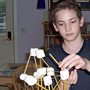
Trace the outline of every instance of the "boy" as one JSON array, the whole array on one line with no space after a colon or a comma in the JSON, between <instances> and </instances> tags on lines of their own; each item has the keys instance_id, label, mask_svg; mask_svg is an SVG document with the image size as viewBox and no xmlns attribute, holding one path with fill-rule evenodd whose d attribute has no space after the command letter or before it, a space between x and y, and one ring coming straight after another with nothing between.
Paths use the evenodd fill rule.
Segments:
<instances>
[{"instance_id":1,"label":"boy","mask_svg":"<svg viewBox=\"0 0 90 90\"><path fill-rule=\"evenodd\" d=\"M84 17L82 15L81 9L79 5L73 0L68 0L60 3L56 6L52 12L53 25L56 32L59 32L63 39L63 41L62 45L57 45L53 47L47 52L46 53L46 59L45 59L48 64L52 67L54 67L55 70L59 70L59 68L63 69L67 68L66 69L70 70L70 75L67 82L68 88L70 90L90 90L90 41L88 40L84 40L81 35L81 27L83 27L84 21ZM50 53L55 57L58 62L60 62L59 66L52 61L51 59L53 59L49 56L49 52ZM64 84L62 83L60 87ZM63 88L61 89L63 90Z\"/></svg>"}]
</instances>

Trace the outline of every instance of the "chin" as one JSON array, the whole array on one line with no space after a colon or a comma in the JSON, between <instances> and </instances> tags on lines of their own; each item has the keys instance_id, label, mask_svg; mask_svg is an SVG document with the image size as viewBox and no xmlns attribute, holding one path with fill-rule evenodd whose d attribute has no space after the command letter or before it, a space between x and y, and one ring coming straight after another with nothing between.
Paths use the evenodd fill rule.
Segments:
<instances>
[{"instance_id":1,"label":"chin","mask_svg":"<svg viewBox=\"0 0 90 90\"><path fill-rule=\"evenodd\" d=\"M64 37L65 41L69 41L70 42L74 41L79 37L77 36L69 36L67 37L68 36Z\"/></svg>"},{"instance_id":2,"label":"chin","mask_svg":"<svg viewBox=\"0 0 90 90\"><path fill-rule=\"evenodd\" d=\"M75 40L75 38L65 38L64 37L65 41L71 42Z\"/></svg>"}]
</instances>

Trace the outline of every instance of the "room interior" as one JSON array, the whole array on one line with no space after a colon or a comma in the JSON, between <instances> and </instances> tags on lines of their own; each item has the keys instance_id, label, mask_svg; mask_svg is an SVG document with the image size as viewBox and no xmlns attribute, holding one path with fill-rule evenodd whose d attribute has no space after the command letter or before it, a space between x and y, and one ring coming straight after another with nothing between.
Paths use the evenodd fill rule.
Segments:
<instances>
[{"instance_id":1,"label":"room interior","mask_svg":"<svg viewBox=\"0 0 90 90\"><path fill-rule=\"evenodd\" d=\"M9 52L10 48L8 48L6 53L7 55L7 52L9 55L9 56L5 58L11 59L11 61L6 60L6 62L4 62L3 57L0 62L2 67L3 64L9 63L7 62L12 63L17 63L15 64L20 63L18 64L22 63L26 63L28 59L28 55L30 51L31 48L43 48L45 51L47 47L51 47L51 44L47 46L46 46L47 44L46 37L50 38L49 37L49 36L44 33L46 33L45 31L46 29L50 29L51 28L47 25L51 25L50 24L50 23L48 24L49 18L49 16L50 0L44 0L45 2L45 6L43 7L38 6L37 8L37 5L39 0L8 0L12 3L8 3L8 8L7 12L8 11L12 10L12 12L9 12L8 17L10 18L6 20L8 20L12 18L13 21L9 23L11 24L12 22L13 27L12 27L8 25L8 29L14 31L11 34L12 36L11 37L14 41L13 42L13 54L11 53L8 53ZM88 28L87 32L84 33L89 33L90 35L90 10L88 9L84 10L82 10L82 12L85 18L85 22L87 22L87 27L85 28ZM4 53L2 51L4 50L2 49L1 53L0 54L5 57ZM51 37L56 37L58 40L58 37L57 36L53 36ZM7 67L6 65L4 69L8 68L8 66ZM7 90L7 88L3 89L1 90ZM9 32L7 35L10 36L10 34ZM9 6L11 6L12 9L11 10ZM84 36L87 38L90 36ZM10 56L13 56L13 61L12 58ZM10 13L12 16L12 17L9 15ZM1 47L1 48L5 48L6 47ZM10 39L10 37L8 37L8 39ZM9 87L12 85L8 85ZM15 67L18 66L17 64ZM4 43L5 45L7 44L5 43ZM7 42L10 43L12 42ZM11 40L7 40L9 41ZM48 28L45 28L46 27ZM5 39L6 41L6 38Z\"/></svg>"}]
</instances>

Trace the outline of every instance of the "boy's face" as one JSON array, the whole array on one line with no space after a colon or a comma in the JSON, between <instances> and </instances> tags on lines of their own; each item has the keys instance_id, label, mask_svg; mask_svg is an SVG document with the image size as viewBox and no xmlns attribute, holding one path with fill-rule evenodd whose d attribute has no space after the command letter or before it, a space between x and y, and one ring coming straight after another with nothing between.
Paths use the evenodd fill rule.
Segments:
<instances>
[{"instance_id":1,"label":"boy's face","mask_svg":"<svg viewBox=\"0 0 90 90\"><path fill-rule=\"evenodd\" d=\"M83 24L84 20L82 16L81 21L78 17L77 14L74 10L70 9L64 9L59 11L58 11L55 16L56 20L56 24L54 24L55 31L59 32L60 34L63 38L65 40L71 41L75 39L80 36L81 32L80 28L84 25Z\"/></svg>"}]
</instances>

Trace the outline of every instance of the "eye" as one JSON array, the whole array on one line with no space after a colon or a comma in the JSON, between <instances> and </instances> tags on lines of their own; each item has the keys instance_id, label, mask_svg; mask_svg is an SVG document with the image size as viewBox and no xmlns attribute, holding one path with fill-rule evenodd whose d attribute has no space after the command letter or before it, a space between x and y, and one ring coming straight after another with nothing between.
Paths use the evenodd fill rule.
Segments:
<instances>
[{"instance_id":1,"label":"eye","mask_svg":"<svg viewBox=\"0 0 90 90\"><path fill-rule=\"evenodd\" d=\"M58 23L59 26L63 26L65 24L61 23Z\"/></svg>"},{"instance_id":2,"label":"eye","mask_svg":"<svg viewBox=\"0 0 90 90\"><path fill-rule=\"evenodd\" d=\"M77 21L75 20L73 21L71 21L71 23L75 23Z\"/></svg>"}]
</instances>

